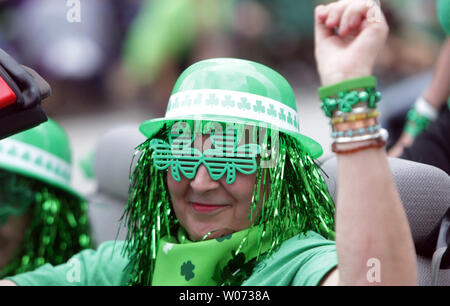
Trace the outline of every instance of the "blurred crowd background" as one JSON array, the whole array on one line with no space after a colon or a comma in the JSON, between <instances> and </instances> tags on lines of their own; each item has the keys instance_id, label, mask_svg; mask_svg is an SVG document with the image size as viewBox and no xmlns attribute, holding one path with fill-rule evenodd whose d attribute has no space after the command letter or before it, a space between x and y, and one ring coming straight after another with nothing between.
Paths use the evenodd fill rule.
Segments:
<instances>
[{"instance_id":1,"label":"blurred crowd background","mask_svg":"<svg viewBox=\"0 0 450 306\"><path fill-rule=\"evenodd\" d=\"M322 142L326 153L329 146L329 127L320 110L316 92L319 82L314 59L313 9L317 4L330 2L323 0L100 0L0 0L0 46L23 64L32 67L48 80L52 88L52 96L43 103L48 114L66 128L71 139L75 166L82 165L94 149L98 135L122 122L138 123L143 120L164 115L167 101L177 77L187 66L202 59L214 57L237 57L257 61L275 69L287 78L295 90L300 116L300 126L304 133ZM381 4L390 25L390 36L377 64L375 72L381 87L387 87L403 80L431 70L445 36L437 22L434 0L382 0ZM87 179L90 175L79 170L74 177L75 188L88 192L90 187ZM79 16L74 16L75 12L79 4Z\"/></svg>"}]
</instances>

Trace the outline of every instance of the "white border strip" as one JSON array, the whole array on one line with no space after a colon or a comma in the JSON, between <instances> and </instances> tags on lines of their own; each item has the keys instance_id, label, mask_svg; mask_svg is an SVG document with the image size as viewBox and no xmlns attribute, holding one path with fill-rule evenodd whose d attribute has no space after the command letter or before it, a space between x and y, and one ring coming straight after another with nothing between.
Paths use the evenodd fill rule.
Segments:
<instances>
[{"instance_id":1,"label":"white border strip","mask_svg":"<svg viewBox=\"0 0 450 306\"><path fill-rule=\"evenodd\" d=\"M71 176L71 167L69 163L58 157L48 152L34 146L12 139L4 139L0 141L0 158L1 162L13 166L38 174L51 180L59 182L59 183L69 185ZM40 164L35 163L39 157L41 160ZM49 163L51 166L51 171L46 167ZM55 169L59 169L58 173Z\"/></svg>"},{"instance_id":2,"label":"white border strip","mask_svg":"<svg viewBox=\"0 0 450 306\"><path fill-rule=\"evenodd\" d=\"M228 116L265 122L288 131L299 133L298 113L293 108L289 107L278 101L262 96L243 92L217 89L186 90L175 94L170 97L165 119L187 116L200 116L205 115Z\"/></svg>"}]
</instances>

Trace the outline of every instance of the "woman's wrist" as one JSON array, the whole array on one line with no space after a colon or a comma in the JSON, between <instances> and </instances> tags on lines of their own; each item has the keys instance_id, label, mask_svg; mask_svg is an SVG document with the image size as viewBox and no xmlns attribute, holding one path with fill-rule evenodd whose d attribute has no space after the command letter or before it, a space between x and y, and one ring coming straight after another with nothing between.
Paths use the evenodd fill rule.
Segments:
<instances>
[{"instance_id":1,"label":"woman's wrist","mask_svg":"<svg viewBox=\"0 0 450 306\"><path fill-rule=\"evenodd\" d=\"M437 119L438 115L438 110L432 105L421 95L416 101L412 108L408 111L407 116L407 121L404 127L403 132L408 135L410 135L413 139L427 129L431 123Z\"/></svg>"},{"instance_id":2,"label":"woman's wrist","mask_svg":"<svg viewBox=\"0 0 450 306\"><path fill-rule=\"evenodd\" d=\"M322 102L321 107L330 119L333 140L332 147L332 151L339 154L353 153L362 150L373 148L384 148L387 138L387 131L381 128L377 119L379 115L376 107L381 98L381 93L376 91L377 83L375 77L368 75L348 79L319 88L319 97Z\"/></svg>"},{"instance_id":3,"label":"woman's wrist","mask_svg":"<svg viewBox=\"0 0 450 306\"><path fill-rule=\"evenodd\" d=\"M441 107L447 100L445 97L445 93L443 96L442 93L435 94L437 93L432 91L428 89L423 95L422 97L428 102L431 107L432 107L437 111L439 111ZM448 98L448 93L449 91L447 88L447 96Z\"/></svg>"}]
</instances>

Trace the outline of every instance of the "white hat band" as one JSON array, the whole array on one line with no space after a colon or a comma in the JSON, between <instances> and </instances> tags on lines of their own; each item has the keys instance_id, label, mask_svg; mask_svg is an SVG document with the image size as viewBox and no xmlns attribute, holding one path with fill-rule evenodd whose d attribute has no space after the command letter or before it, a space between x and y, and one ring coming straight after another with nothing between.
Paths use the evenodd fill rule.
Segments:
<instances>
[{"instance_id":1,"label":"white hat band","mask_svg":"<svg viewBox=\"0 0 450 306\"><path fill-rule=\"evenodd\" d=\"M278 101L262 96L243 92L215 89L203 89L199 90L191 90L179 92L170 97L165 118L179 118L185 116L196 116L209 115L239 118L265 122L282 129L298 133L300 132L298 119L296 110Z\"/></svg>"},{"instance_id":2,"label":"white hat band","mask_svg":"<svg viewBox=\"0 0 450 306\"><path fill-rule=\"evenodd\" d=\"M23 169L29 172L62 184L69 185L71 176L71 167L69 163L58 157L48 152L34 146L12 139L3 139L0 143L0 162L7 165Z\"/></svg>"}]
</instances>

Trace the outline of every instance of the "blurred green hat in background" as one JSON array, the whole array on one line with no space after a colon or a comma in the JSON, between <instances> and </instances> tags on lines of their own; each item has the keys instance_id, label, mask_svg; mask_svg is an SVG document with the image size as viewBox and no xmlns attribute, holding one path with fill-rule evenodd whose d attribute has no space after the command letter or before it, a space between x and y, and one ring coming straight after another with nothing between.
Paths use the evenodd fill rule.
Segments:
<instances>
[{"instance_id":1,"label":"blurred green hat in background","mask_svg":"<svg viewBox=\"0 0 450 306\"><path fill-rule=\"evenodd\" d=\"M54 121L50 119L38 126L0 141L0 168L40 181L63 190L78 198L83 198L80 194L71 187L71 155L70 144L66 132Z\"/></svg>"}]
</instances>

